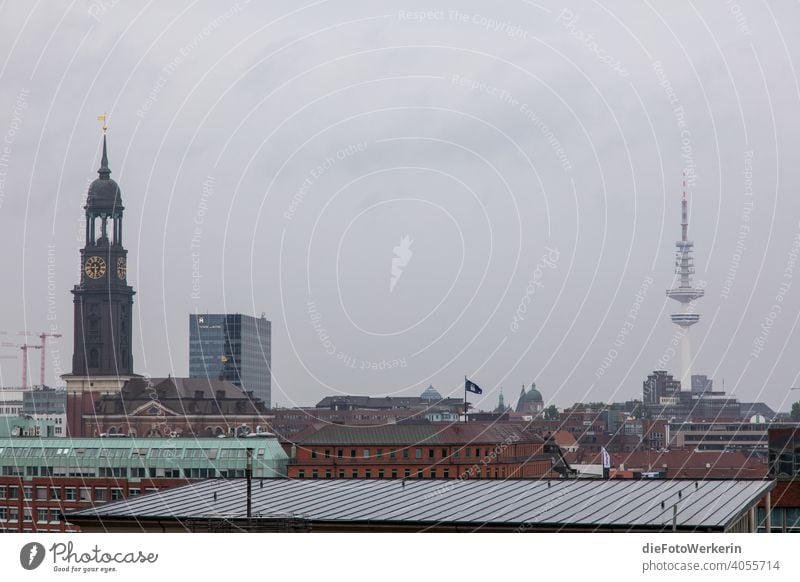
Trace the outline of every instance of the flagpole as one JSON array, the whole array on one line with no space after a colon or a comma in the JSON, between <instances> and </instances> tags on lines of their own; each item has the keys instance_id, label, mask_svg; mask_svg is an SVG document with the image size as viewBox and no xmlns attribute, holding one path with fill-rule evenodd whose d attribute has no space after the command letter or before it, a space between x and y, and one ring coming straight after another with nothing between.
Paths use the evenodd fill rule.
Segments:
<instances>
[{"instance_id":1,"label":"flagpole","mask_svg":"<svg viewBox=\"0 0 800 582\"><path fill-rule=\"evenodd\" d=\"M468 405L467 400L467 377L465 374L464 389L464 421L466 424L467 420Z\"/></svg>"}]
</instances>

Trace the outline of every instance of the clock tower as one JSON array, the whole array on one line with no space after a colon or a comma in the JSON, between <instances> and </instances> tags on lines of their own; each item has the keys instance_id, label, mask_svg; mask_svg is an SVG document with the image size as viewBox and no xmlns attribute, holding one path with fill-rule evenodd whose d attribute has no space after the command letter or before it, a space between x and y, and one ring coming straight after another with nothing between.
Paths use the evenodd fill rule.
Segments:
<instances>
[{"instance_id":1,"label":"clock tower","mask_svg":"<svg viewBox=\"0 0 800 582\"><path fill-rule=\"evenodd\" d=\"M89 187L85 208L86 225L84 246L80 251L80 281L72 290L74 301L74 340L72 373L64 376L68 394L68 435L73 436L96 436L87 434L85 416L93 414L95 396L119 392L126 381L133 377L132 336L132 312L134 291L127 281L127 252L123 246L123 208L120 187L110 176L111 172L108 166L107 147L104 126L102 157L98 177Z\"/></svg>"}]
</instances>

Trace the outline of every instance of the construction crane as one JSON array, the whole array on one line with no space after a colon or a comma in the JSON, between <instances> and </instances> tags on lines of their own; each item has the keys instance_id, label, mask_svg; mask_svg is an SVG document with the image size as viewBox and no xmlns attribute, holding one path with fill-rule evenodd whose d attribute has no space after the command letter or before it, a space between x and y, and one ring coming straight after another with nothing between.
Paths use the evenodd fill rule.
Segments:
<instances>
[{"instance_id":1,"label":"construction crane","mask_svg":"<svg viewBox=\"0 0 800 582\"><path fill-rule=\"evenodd\" d=\"M9 342L1 342L0 346L5 347L10 347L19 348L22 352L22 389L27 388L28 349L42 349L42 345L22 344L16 344Z\"/></svg>"},{"instance_id":2,"label":"construction crane","mask_svg":"<svg viewBox=\"0 0 800 582\"><path fill-rule=\"evenodd\" d=\"M45 373L46 351L46 339L49 337L54 338L58 338L62 337L62 334L56 333L43 332L39 334L39 336L41 342L40 346L41 350L40 380L41 385L44 386L45 384Z\"/></svg>"},{"instance_id":3,"label":"construction crane","mask_svg":"<svg viewBox=\"0 0 800 582\"><path fill-rule=\"evenodd\" d=\"M39 338L41 342L39 346L28 346L32 348L41 350L40 375L40 383L43 387L45 384L46 349L46 341L48 337L55 338L59 338L63 335L59 333L43 332L18 331L16 335L20 335ZM9 335L8 332L0 332L3 335ZM26 366L24 370L28 370Z\"/></svg>"},{"instance_id":4,"label":"construction crane","mask_svg":"<svg viewBox=\"0 0 800 582\"><path fill-rule=\"evenodd\" d=\"M42 349L42 345L23 344L19 346L22 351L23 356L22 359L22 387L23 389L27 388L28 357L28 349Z\"/></svg>"}]
</instances>

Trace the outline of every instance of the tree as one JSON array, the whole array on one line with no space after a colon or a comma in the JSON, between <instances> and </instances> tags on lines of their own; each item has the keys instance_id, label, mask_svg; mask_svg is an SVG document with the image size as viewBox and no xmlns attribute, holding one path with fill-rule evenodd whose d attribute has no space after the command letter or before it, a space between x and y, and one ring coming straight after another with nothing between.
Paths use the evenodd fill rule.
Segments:
<instances>
[{"instance_id":1,"label":"tree","mask_svg":"<svg viewBox=\"0 0 800 582\"><path fill-rule=\"evenodd\" d=\"M795 421L800 421L800 401L799 401L792 404L790 415L791 419Z\"/></svg>"},{"instance_id":2,"label":"tree","mask_svg":"<svg viewBox=\"0 0 800 582\"><path fill-rule=\"evenodd\" d=\"M544 410L544 416L545 420L559 420L559 411L555 405L551 405Z\"/></svg>"}]
</instances>

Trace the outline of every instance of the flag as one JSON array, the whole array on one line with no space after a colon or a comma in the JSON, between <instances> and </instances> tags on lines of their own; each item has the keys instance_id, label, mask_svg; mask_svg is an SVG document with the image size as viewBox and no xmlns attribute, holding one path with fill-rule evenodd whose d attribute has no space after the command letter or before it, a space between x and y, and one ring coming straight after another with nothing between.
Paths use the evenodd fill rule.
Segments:
<instances>
[{"instance_id":1,"label":"flag","mask_svg":"<svg viewBox=\"0 0 800 582\"><path fill-rule=\"evenodd\" d=\"M602 461L602 465L603 469L611 469L611 459L609 454L605 447L602 447L601 450Z\"/></svg>"},{"instance_id":2,"label":"flag","mask_svg":"<svg viewBox=\"0 0 800 582\"><path fill-rule=\"evenodd\" d=\"M476 394L482 394L482 389L476 384L469 380L465 378L465 391L470 392L472 392Z\"/></svg>"}]
</instances>

